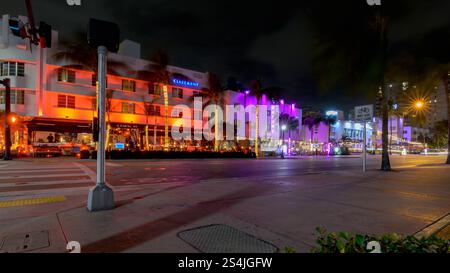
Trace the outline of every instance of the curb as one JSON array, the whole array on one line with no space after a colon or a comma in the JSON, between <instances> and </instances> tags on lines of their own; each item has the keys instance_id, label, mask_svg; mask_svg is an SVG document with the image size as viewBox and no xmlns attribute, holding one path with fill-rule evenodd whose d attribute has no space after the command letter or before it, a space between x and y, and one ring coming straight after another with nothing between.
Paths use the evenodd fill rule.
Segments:
<instances>
[{"instance_id":1,"label":"curb","mask_svg":"<svg viewBox=\"0 0 450 273\"><path fill-rule=\"evenodd\" d=\"M428 237L436 234L443 230L448 226L450 225L450 214L448 214L434 222L420 231L414 234L415 237L419 238Z\"/></svg>"}]
</instances>

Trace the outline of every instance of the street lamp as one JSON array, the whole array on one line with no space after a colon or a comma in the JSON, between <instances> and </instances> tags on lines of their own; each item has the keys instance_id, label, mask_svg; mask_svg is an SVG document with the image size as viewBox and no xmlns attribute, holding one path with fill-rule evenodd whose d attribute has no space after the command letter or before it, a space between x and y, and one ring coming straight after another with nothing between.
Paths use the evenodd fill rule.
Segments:
<instances>
[{"instance_id":1,"label":"street lamp","mask_svg":"<svg viewBox=\"0 0 450 273\"><path fill-rule=\"evenodd\" d=\"M414 108L417 110L423 110L425 106L425 102L422 100L416 100L418 101L414 102Z\"/></svg>"}]
</instances>

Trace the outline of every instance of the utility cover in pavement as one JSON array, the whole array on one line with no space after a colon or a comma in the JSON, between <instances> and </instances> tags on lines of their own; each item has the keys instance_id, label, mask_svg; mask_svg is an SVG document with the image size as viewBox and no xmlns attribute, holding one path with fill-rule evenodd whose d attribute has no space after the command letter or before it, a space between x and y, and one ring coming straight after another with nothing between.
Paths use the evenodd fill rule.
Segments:
<instances>
[{"instance_id":1,"label":"utility cover in pavement","mask_svg":"<svg viewBox=\"0 0 450 273\"><path fill-rule=\"evenodd\" d=\"M50 245L49 238L49 231L39 231L37 232L33 232L22 234L13 235L6 237L0 245L0 252L13 253L18 253L31 251L51 246Z\"/></svg>"},{"instance_id":2,"label":"utility cover in pavement","mask_svg":"<svg viewBox=\"0 0 450 273\"><path fill-rule=\"evenodd\" d=\"M179 233L177 236L201 252L206 253L273 253L278 252L279 249L275 246L246 233L225 225L211 225L209 226L201 227L194 229L184 231Z\"/></svg>"}]
</instances>

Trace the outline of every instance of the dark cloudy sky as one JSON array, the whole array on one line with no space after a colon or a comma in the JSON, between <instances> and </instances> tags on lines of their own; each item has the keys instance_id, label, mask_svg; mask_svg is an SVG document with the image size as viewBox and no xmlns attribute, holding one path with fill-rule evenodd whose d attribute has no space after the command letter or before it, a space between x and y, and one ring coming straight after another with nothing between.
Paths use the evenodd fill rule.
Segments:
<instances>
[{"instance_id":1,"label":"dark cloudy sky","mask_svg":"<svg viewBox=\"0 0 450 273\"><path fill-rule=\"evenodd\" d=\"M303 1L227 0L223 1L209 0L82 0L82 7L69 7L64 0L33 0L36 20L43 20L52 24L66 40L76 31L84 29L90 17L113 21L120 25L123 37L142 43L144 57L148 57L158 49L163 49L169 54L172 64L202 71L211 71L219 74L224 82L233 75L245 83L253 78L261 78L264 86L277 86L285 88L286 96L304 104L311 104L327 108L347 108L358 103L371 103L368 89L364 90L364 81L371 81L369 77L375 43L370 35L370 20L373 9L366 4L366 0L315 0ZM450 0L383 0L382 3L390 17L390 55L405 54L419 58L427 58L443 62L450 62ZM1 13L26 14L23 0L3 0L1 6Z\"/></svg>"}]
</instances>

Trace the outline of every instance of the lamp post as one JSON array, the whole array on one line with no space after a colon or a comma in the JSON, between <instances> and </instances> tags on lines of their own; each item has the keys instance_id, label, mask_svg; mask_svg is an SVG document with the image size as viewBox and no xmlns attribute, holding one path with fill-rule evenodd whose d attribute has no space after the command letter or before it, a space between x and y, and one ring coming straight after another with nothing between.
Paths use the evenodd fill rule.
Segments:
<instances>
[{"instance_id":1,"label":"lamp post","mask_svg":"<svg viewBox=\"0 0 450 273\"><path fill-rule=\"evenodd\" d=\"M281 158L283 159L285 158L284 153L285 136L285 131L287 130L287 126L286 125L282 125L281 129L282 129L282 153Z\"/></svg>"},{"instance_id":2,"label":"lamp post","mask_svg":"<svg viewBox=\"0 0 450 273\"><path fill-rule=\"evenodd\" d=\"M247 97L250 93L250 90L246 90L244 93L244 109L245 115L244 122L246 126L247 117L247 113L246 111L247 105ZM245 133L245 141L247 141L248 140L247 133L246 131Z\"/></svg>"},{"instance_id":3,"label":"lamp post","mask_svg":"<svg viewBox=\"0 0 450 273\"><path fill-rule=\"evenodd\" d=\"M426 102L422 99L419 99L414 102L413 107L416 111L417 112L421 112L425 110L426 106ZM425 150L427 149L426 144L426 137L424 131L423 134L423 145Z\"/></svg>"},{"instance_id":4,"label":"lamp post","mask_svg":"<svg viewBox=\"0 0 450 273\"><path fill-rule=\"evenodd\" d=\"M4 124L5 128L4 129L5 147L3 160L8 161L12 160L11 155L11 134L9 120L8 121L10 114L11 108L10 97L11 99L10 88L10 79L6 78L5 79L0 81L0 85L1 84L5 86L5 120Z\"/></svg>"}]
</instances>

